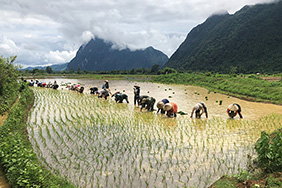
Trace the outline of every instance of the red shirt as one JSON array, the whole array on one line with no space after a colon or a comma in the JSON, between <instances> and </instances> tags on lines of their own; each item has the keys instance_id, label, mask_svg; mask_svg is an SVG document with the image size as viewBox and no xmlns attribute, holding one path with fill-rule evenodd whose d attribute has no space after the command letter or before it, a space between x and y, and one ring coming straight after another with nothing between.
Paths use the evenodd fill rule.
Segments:
<instances>
[{"instance_id":1,"label":"red shirt","mask_svg":"<svg viewBox=\"0 0 282 188\"><path fill-rule=\"evenodd\" d=\"M169 103L173 106L172 107L170 111L173 113L177 113L177 104L172 102Z\"/></svg>"}]
</instances>

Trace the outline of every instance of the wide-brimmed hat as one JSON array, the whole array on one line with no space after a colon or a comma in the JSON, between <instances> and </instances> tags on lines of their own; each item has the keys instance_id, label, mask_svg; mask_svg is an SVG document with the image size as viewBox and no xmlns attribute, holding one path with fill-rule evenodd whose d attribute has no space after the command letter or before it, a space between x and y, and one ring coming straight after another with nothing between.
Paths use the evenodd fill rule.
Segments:
<instances>
[{"instance_id":1,"label":"wide-brimmed hat","mask_svg":"<svg viewBox=\"0 0 282 188\"><path fill-rule=\"evenodd\" d=\"M140 86L136 85L133 86L136 88L140 88Z\"/></svg>"},{"instance_id":2,"label":"wide-brimmed hat","mask_svg":"<svg viewBox=\"0 0 282 188\"><path fill-rule=\"evenodd\" d=\"M228 115L232 118L233 118L237 115L237 111L232 111L231 109L228 113Z\"/></svg>"},{"instance_id":3,"label":"wide-brimmed hat","mask_svg":"<svg viewBox=\"0 0 282 188\"><path fill-rule=\"evenodd\" d=\"M161 101L160 100L157 104L157 108L162 109L164 107L164 103Z\"/></svg>"},{"instance_id":4,"label":"wide-brimmed hat","mask_svg":"<svg viewBox=\"0 0 282 188\"><path fill-rule=\"evenodd\" d=\"M108 82L108 80L105 80L105 82Z\"/></svg>"},{"instance_id":5,"label":"wide-brimmed hat","mask_svg":"<svg viewBox=\"0 0 282 188\"><path fill-rule=\"evenodd\" d=\"M143 98L141 102L141 103L145 103L146 102L146 98Z\"/></svg>"},{"instance_id":6,"label":"wide-brimmed hat","mask_svg":"<svg viewBox=\"0 0 282 188\"><path fill-rule=\"evenodd\" d=\"M171 110L172 106L172 104L168 103L164 105L163 109L166 111L167 111Z\"/></svg>"},{"instance_id":7,"label":"wide-brimmed hat","mask_svg":"<svg viewBox=\"0 0 282 188\"><path fill-rule=\"evenodd\" d=\"M228 106L228 109L232 111L238 111L239 107L238 109L237 105L232 104Z\"/></svg>"}]
</instances>

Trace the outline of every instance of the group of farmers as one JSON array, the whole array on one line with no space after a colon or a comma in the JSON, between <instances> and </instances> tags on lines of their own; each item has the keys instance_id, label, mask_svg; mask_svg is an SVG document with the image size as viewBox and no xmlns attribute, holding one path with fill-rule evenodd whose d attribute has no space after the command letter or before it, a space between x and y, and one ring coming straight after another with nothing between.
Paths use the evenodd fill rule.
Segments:
<instances>
[{"instance_id":1,"label":"group of farmers","mask_svg":"<svg viewBox=\"0 0 282 188\"><path fill-rule=\"evenodd\" d=\"M134 105L140 106L140 110L141 112L144 108L145 109L149 111L154 111L154 106L157 100L153 97L145 95L140 95L140 86L136 85L133 87L134 93ZM106 99L111 95L111 97L115 97L115 101L121 103L122 103L124 99L127 103L129 103L127 95L118 91L112 94L110 89L108 80L105 80L105 82L101 90L97 90L99 88L95 87L90 88L90 94L97 94L101 99L102 97ZM157 113L160 113L165 114L169 117L176 117L178 112L178 108L176 103L172 102L171 102L167 99L161 99L163 100L157 102L156 107L157 105ZM208 114L206 105L202 102L198 102L193 108L190 116L192 119L194 112L196 118L201 118L201 117L204 113L207 119L208 118ZM241 108L239 104L234 103L228 106L227 112L230 118L233 118L238 114L240 118L243 118L241 112Z\"/></svg>"},{"instance_id":2,"label":"group of farmers","mask_svg":"<svg viewBox=\"0 0 282 188\"><path fill-rule=\"evenodd\" d=\"M27 82L29 86L32 86L33 87L36 83L37 87L44 87L48 88L57 89L59 88L59 86L55 80L52 84L52 82L44 83L46 82L40 82L40 81L36 79L35 82L32 78L30 81L28 81L22 78L20 79L24 82Z\"/></svg>"},{"instance_id":3,"label":"group of farmers","mask_svg":"<svg viewBox=\"0 0 282 188\"><path fill-rule=\"evenodd\" d=\"M121 103L125 100L128 104L129 103L127 95L118 91L112 94L109 85L109 81L107 79L100 90L96 87L90 88L90 94L97 94L99 98L103 98L107 99L109 97L115 97L115 101ZM150 111L154 111L154 106L156 102L156 98L145 95L140 95L140 86L136 85L133 87L134 93L134 105L140 106L140 112L144 109ZM157 113L165 114L169 117L176 117L178 112L178 108L176 103L171 102L167 99L163 99L157 102L156 107L157 105ZM190 117L192 118L195 112L195 117L199 119L204 113L207 119L208 117L207 107L204 102L198 102L193 108ZM234 118L238 114L240 118L244 118L241 113L241 108L239 104L234 103L228 106L227 112L230 118ZM54 83L49 82L48 84L36 80L34 81L32 80L28 82L29 86L34 86L35 83L39 87L45 87L50 88L57 89L59 86L55 80ZM84 87L79 84L75 84L71 85L67 85L67 88L83 93ZM26 82L26 80L22 80Z\"/></svg>"},{"instance_id":4,"label":"group of farmers","mask_svg":"<svg viewBox=\"0 0 282 188\"><path fill-rule=\"evenodd\" d=\"M156 101L155 98L145 95L141 95L140 97L140 86L136 85L135 85L133 89L134 89L134 105L142 106L140 107L140 111L142 111L143 108L147 109L149 111L153 111L154 109L154 105ZM165 114L169 117L176 117L177 115L177 104L173 102L171 102L167 99L163 99L157 103L157 109L158 107L157 113L167 113Z\"/></svg>"}]
</instances>

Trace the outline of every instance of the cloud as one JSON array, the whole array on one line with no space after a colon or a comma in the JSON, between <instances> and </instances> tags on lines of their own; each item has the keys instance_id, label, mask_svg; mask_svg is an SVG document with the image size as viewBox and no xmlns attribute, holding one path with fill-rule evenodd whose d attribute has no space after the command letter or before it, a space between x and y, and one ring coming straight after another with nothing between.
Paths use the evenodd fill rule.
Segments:
<instances>
[{"instance_id":1,"label":"cloud","mask_svg":"<svg viewBox=\"0 0 282 188\"><path fill-rule=\"evenodd\" d=\"M70 57L74 55L79 46L85 43L94 37L99 37L112 42L116 44L116 47L121 49L127 47L134 49L144 48L151 46L162 51L169 56L178 48L192 28L206 20L211 15L219 10L223 9L233 13L242 8L245 4L251 5L258 3L273 2L273 0L216 0L212 1L208 0L153 0L142 0L144 1L130 0L117 1L109 0L98 1L80 0L15 0L1 2L0 11L0 41L0 55L7 56L16 53L18 56L17 61L25 66L32 65L39 65L59 63L63 61L68 62Z\"/></svg>"},{"instance_id":2,"label":"cloud","mask_svg":"<svg viewBox=\"0 0 282 188\"><path fill-rule=\"evenodd\" d=\"M5 36L1 36L3 37L0 37L0 52L7 55L7 56L11 56L16 55L19 51L19 49L16 44L13 40L9 39Z\"/></svg>"},{"instance_id":3,"label":"cloud","mask_svg":"<svg viewBox=\"0 0 282 188\"><path fill-rule=\"evenodd\" d=\"M94 35L89 31L84 31L81 36L82 44L87 44L90 40L94 38Z\"/></svg>"},{"instance_id":4,"label":"cloud","mask_svg":"<svg viewBox=\"0 0 282 188\"><path fill-rule=\"evenodd\" d=\"M57 51L51 51L45 56L46 60L46 62L52 62L54 64L69 62L71 59L75 57L76 53L76 51L61 51L55 50Z\"/></svg>"}]
</instances>

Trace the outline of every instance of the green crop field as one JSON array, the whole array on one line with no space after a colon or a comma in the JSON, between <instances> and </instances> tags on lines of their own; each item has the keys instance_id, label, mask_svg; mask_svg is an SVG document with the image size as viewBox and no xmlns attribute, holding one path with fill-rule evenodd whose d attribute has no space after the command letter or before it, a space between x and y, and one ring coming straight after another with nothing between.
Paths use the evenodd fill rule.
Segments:
<instances>
[{"instance_id":1,"label":"green crop field","mask_svg":"<svg viewBox=\"0 0 282 188\"><path fill-rule=\"evenodd\" d=\"M179 116L175 118L169 118L149 112L139 112L138 108L125 104L118 104L110 100L99 99L95 96L64 90L57 90L41 88L33 88L35 96L35 103L29 115L27 126L30 140L40 160L52 171L65 177L75 185L82 187L186 187L206 187L225 174L235 174L246 167L249 160L248 156L255 156L254 143L260 136L262 130L269 132L281 127L281 115L274 114L254 120L229 120L218 118L213 118L206 120L194 120L186 116Z\"/></svg>"}]
</instances>

